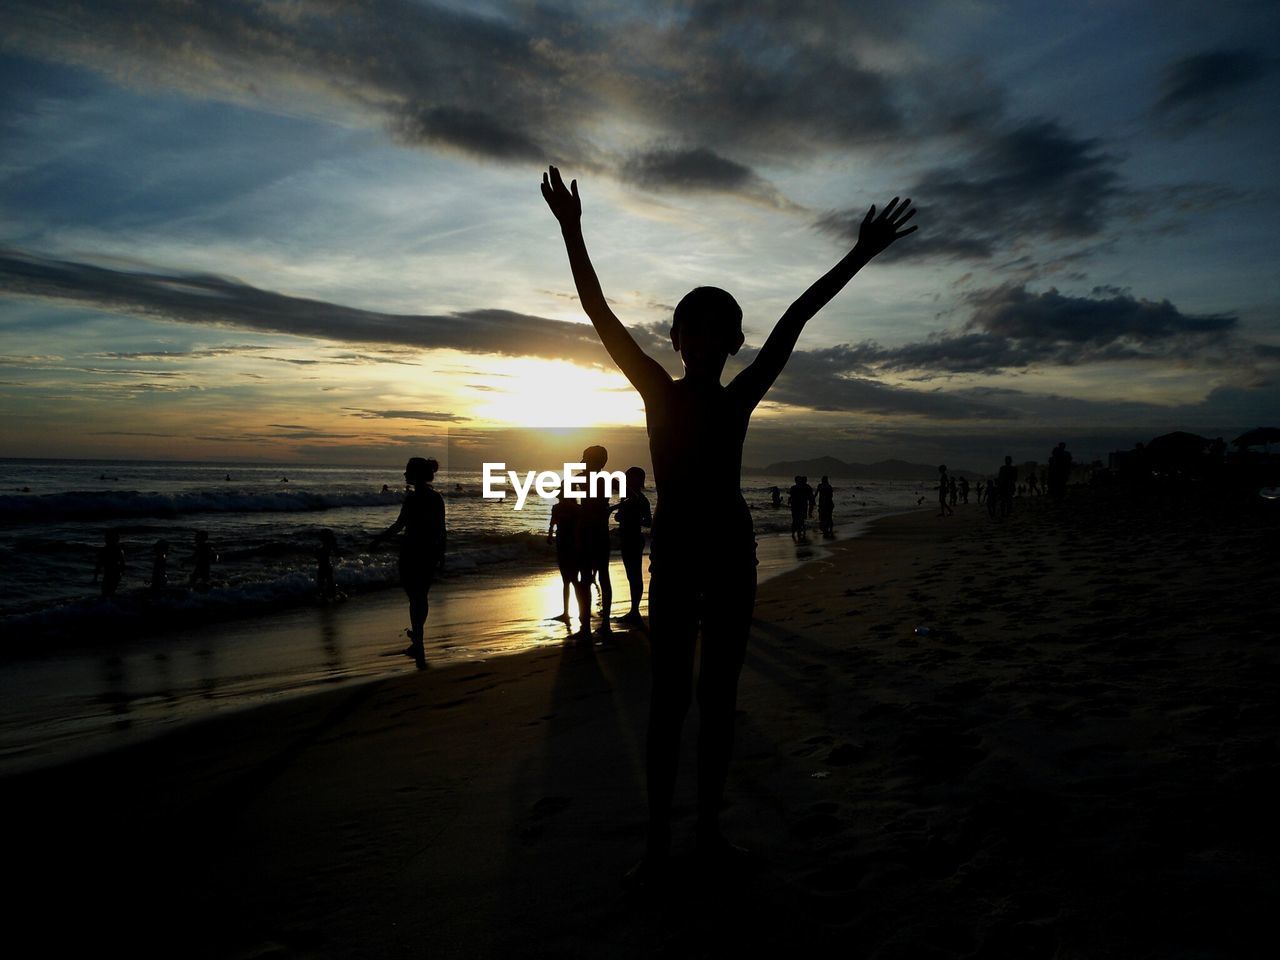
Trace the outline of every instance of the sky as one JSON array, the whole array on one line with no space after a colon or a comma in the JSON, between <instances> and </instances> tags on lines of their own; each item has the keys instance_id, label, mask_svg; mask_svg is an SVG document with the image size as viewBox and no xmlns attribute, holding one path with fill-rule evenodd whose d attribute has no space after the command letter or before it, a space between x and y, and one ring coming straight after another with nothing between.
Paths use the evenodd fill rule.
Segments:
<instances>
[{"instance_id":1,"label":"sky","mask_svg":"<svg viewBox=\"0 0 1280 960\"><path fill-rule=\"evenodd\" d=\"M985 471L1004 456L1042 460L1059 439L1085 461L1177 428L1230 439L1280 412L1280 116L1280 6L1272 2L812 2L541 2L376 0L0 2L0 18L0 456L379 462L514 428L588 428L606 444L643 428L642 402L605 356L577 302L559 232L537 189L548 162L579 181L587 243L614 311L675 376L681 368L668 336L672 306L693 286L723 286L743 305L746 341L725 378L749 362L786 306L846 253L868 205L911 196L919 230L866 268L806 329L795 355L752 422L744 463L826 455L863 463L894 457Z\"/></svg>"}]
</instances>

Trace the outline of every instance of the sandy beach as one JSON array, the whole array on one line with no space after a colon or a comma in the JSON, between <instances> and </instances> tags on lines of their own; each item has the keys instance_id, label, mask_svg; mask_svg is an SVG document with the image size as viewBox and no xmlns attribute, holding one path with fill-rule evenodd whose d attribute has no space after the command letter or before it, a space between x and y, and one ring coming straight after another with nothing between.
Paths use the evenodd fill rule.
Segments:
<instances>
[{"instance_id":1,"label":"sandy beach","mask_svg":"<svg viewBox=\"0 0 1280 960\"><path fill-rule=\"evenodd\" d=\"M706 872L692 856L694 710L685 731L672 889L635 896L620 881L640 852L644 828L643 740L648 678L646 635L631 631L602 646L547 644L525 653L404 673L229 713L110 753L2 778L11 865L20 890L11 910L11 935L56 955L85 942L134 955L233 957L597 957L803 955L823 949L863 958L1259 957L1280 892L1272 783L1280 766L1276 611L1278 515L1267 503L1209 513L1175 501L1143 503L1080 492L1065 506L1022 500L1011 519L995 524L974 504L943 521L924 511L880 520L864 535L762 585L740 694L738 737L724 815L725 832L752 851L751 867L730 877Z\"/></svg>"}]
</instances>

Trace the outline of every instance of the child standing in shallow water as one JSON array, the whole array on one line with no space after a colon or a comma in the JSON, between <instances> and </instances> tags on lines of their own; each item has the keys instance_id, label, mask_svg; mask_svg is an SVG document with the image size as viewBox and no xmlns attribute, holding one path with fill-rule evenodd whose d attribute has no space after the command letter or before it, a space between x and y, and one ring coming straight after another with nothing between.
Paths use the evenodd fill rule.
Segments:
<instances>
[{"instance_id":1,"label":"child standing in shallow water","mask_svg":"<svg viewBox=\"0 0 1280 960\"><path fill-rule=\"evenodd\" d=\"M104 545L98 552L93 578L96 583L101 573L101 597L106 598L113 597L119 585L125 565L125 559L117 531L108 531L105 535Z\"/></svg>"},{"instance_id":2,"label":"child standing in shallow water","mask_svg":"<svg viewBox=\"0 0 1280 960\"><path fill-rule=\"evenodd\" d=\"M676 381L638 345L608 305L588 255L581 229L581 204L575 180L567 187L553 166L543 177L541 192L560 225L579 298L607 351L644 400L657 499L650 546L650 637L652 682L646 756L649 820L645 858L629 876L639 884L660 876L668 856L680 733L692 697L695 642L701 625L702 647L698 687L701 724L698 757L697 843L700 854L716 861L732 860L736 850L719 832L719 812L732 746L737 684L750 627L756 587L755 544L750 512L740 493L742 448L751 414L781 372L805 324L873 257L916 228L903 228L915 211L896 198L877 216L873 206L861 225L857 246L787 309L752 363L726 387L719 383L725 363L744 343L741 309L727 291L699 286L683 298L675 309L670 336L684 364L685 376Z\"/></svg>"},{"instance_id":3,"label":"child standing in shallow water","mask_svg":"<svg viewBox=\"0 0 1280 960\"><path fill-rule=\"evenodd\" d=\"M552 619L570 623L569 600L571 589L576 589L578 570L576 540L579 509L577 499L567 498L562 488L558 493L558 499L551 512L547 540L555 544L557 564L562 580L562 614Z\"/></svg>"},{"instance_id":4,"label":"child standing in shallow water","mask_svg":"<svg viewBox=\"0 0 1280 960\"><path fill-rule=\"evenodd\" d=\"M650 526L652 521L651 506L643 491L646 475L643 468L634 465L626 471L626 496L614 510L621 537L621 553L629 585L631 603L629 612L617 620L630 625L642 625L642 620L639 610L639 604L643 594L642 560L645 543L644 528Z\"/></svg>"}]
</instances>

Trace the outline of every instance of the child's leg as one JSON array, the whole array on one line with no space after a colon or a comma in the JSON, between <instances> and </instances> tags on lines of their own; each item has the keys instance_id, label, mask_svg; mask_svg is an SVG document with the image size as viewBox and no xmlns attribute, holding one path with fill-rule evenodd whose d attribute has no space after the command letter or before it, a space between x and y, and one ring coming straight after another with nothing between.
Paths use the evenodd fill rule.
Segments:
<instances>
[{"instance_id":1,"label":"child's leg","mask_svg":"<svg viewBox=\"0 0 1280 960\"><path fill-rule=\"evenodd\" d=\"M630 615L638 615L640 602L643 590L642 567L642 557L643 545L628 545L623 548L622 558L628 581L630 592Z\"/></svg>"},{"instance_id":2,"label":"child's leg","mask_svg":"<svg viewBox=\"0 0 1280 960\"><path fill-rule=\"evenodd\" d=\"M691 583L677 573L673 578L653 571L650 582L651 696L646 749L646 764L649 816L648 856L656 859L666 855L670 839L670 812L677 772L681 729L691 701L694 650L698 623L696 596Z\"/></svg>"},{"instance_id":3,"label":"child's leg","mask_svg":"<svg viewBox=\"0 0 1280 960\"><path fill-rule=\"evenodd\" d=\"M422 644L424 640L424 626L429 612L428 591L429 587L416 587L409 594L411 625L411 641L416 644Z\"/></svg>"},{"instance_id":4,"label":"child's leg","mask_svg":"<svg viewBox=\"0 0 1280 960\"><path fill-rule=\"evenodd\" d=\"M579 571L575 586L575 590L579 611L580 629L582 634L590 635L591 607L591 593L594 571L588 566L583 566Z\"/></svg>"},{"instance_id":5,"label":"child's leg","mask_svg":"<svg viewBox=\"0 0 1280 960\"><path fill-rule=\"evenodd\" d=\"M610 621L612 597L612 590L609 566L609 553L607 545L598 559L596 567L598 574L601 593L602 621L602 629L607 629Z\"/></svg>"},{"instance_id":6,"label":"child's leg","mask_svg":"<svg viewBox=\"0 0 1280 960\"><path fill-rule=\"evenodd\" d=\"M732 751L738 681L751 624L756 588L755 566L736 573L728 570L714 578L706 595L698 695L700 724L698 754L698 831L700 842L716 842L719 838L719 812Z\"/></svg>"}]
</instances>

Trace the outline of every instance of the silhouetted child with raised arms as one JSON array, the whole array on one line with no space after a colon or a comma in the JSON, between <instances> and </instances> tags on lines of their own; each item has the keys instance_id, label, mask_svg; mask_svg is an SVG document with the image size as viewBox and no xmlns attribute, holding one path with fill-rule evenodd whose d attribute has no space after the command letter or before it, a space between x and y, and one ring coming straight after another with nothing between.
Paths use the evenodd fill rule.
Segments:
<instances>
[{"instance_id":1,"label":"silhouetted child with raised arms","mask_svg":"<svg viewBox=\"0 0 1280 960\"><path fill-rule=\"evenodd\" d=\"M104 546L98 550L92 582L96 583L101 575L101 598L113 597L119 585L125 566L125 558L119 539L118 531L106 531L104 538Z\"/></svg>"},{"instance_id":2,"label":"silhouetted child with raised arms","mask_svg":"<svg viewBox=\"0 0 1280 960\"><path fill-rule=\"evenodd\" d=\"M547 541L555 543L557 564L561 576L563 607L562 614L553 619L570 623L569 600L571 589L576 590L578 575L577 547L576 542L579 505L576 499L566 497L562 488L557 494L558 498L551 511Z\"/></svg>"},{"instance_id":3,"label":"silhouetted child with raised arms","mask_svg":"<svg viewBox=\"0 0 1280 960\"><path fill-rule=\"evenodd\" d=\"M602 291L585 246L576 180L567 188L555 166L542 181L542 194L559 222L580 300L608 353L644 399L657 498L650 549L650 617L652 686L646 757L649 815L646 857L629 876L641 885L662 874L670 844L670 822L681 728L691 700L695 645L700 621L703 635L698 688L699 711L697 838L700 853L714 860L733 859L736 851L719 832L719 811L731 753L737 685L751 622L756 583L755 543L750 511L741 495L741 456L750 415L782 371L806 323L874 256L916 227L903 228L915 211L895 198L878 216L873 206L862 223L856 247L787 309L750 365L726 387L719 382L727 359L743 345L742 311L727 291L702 286L687 294L675 309L671 331L672 346L681 354L686 376L676 381L640 347L613 312Z\"/></svg>"},{"instance_id":4,"label":"silhouetted child with raised arms","mask_svg":"<svg viewBox=\"0 0 1280 960\"><path fill-rule=\"evenodd\" d=\"M219 560L218 555L209 542L207 531L202 530L195 532L192 562L193 568L189 578L190 585L198 589L208 589L211 573L211 565Z\"/></svg>"},{"instance_id":5,"label":"silhouetted child with raised arms","mask_svg":"<svg viewBox=\"0 0 1280 960\"><path fill-rule=\"evenodd\" d=\"M402 531L398 564L399 580L409 600L411 625L407 633L411 643L404 653L413 657L420 667L425 665L424 640L424 624L429 612L429 591L437 571L444 559L446 543L444 499L431 486L439 466L435 459L412 457L407 461L404 476L408 488L397 519L384 531L373 538L374 545Z\"/></svg>"},{"instance_id":6,"label":"silhouetted child with raised arms","mask_svg":"<svg viewBox=\"0 0 1280 960\"><path fill-rule=\"evenodd\" d=\"M613 510L619 525L621 540L621 554L630 590L631 607L627 614L618 618L619 622L635 625L643 624L638 607L643 594L642 560L645 543L644 527L650 527L652 519L650 502L644 492L646 474L643 468L634 465L626 471L626 496Z\"/></svg>"},{"instance_id":7,"label":"silhouetted child with raised arms","mask_svg":"<svg viewBox=\"0 0 1280 960\"><path fill-rule=\"evenodd\" d=\"M610 622L612 591L609 569L609 520L611 509L607 497L593 496L589 486L587 496L580 500L576 537L579 570L577 584L581 637L590 638L591 600L592 585L598 578L601 595L602 621L597 634L607 636L611 631ZM582 458L588 477L594 472L602 471L607 462L607 450L601 446L592 446L583 451Z\"/></svg>"}]
</instances>

